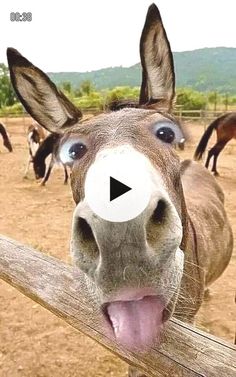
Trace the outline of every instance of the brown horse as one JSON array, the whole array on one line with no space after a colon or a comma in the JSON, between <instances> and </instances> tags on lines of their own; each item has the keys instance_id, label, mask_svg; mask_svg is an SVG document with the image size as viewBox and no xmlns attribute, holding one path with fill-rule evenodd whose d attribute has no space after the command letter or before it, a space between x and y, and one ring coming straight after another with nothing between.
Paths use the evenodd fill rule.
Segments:
<instances>
[{"instance_id":1,"label":"brown horse","mask_svg":"<svg viewBox=\"0 0 236 377\"><path fill-rule=\"evenodd\" d=\"M0 134L2 135L3 141L3 145L7 148L9 152L12 152L13 150L12 145L10 141L9 137L3 124L1 122L0 124Z\"/></svg>"},{"instance_id":2,"label":"brown horse","mask_svg":"<svg viewBox=\"0 0 236 377\"><path fill-rule=\"evenodd\" d=\"M213 121L208 127L202 137L196 149L194 156L194 160L200 160L206 148L209 139L212 134L213 130L216 130L217 137L217 141L215 145L209 150L208 155L205 166L208 168L211 158L214 157L212 169L213 174L217 176L219 175L217 168L217 159L220 153L228 142L232 139L236 137L236 111L228 114L223 115Z\"/></svg>"},{"instance_id":3,"label":"brown horse","mask_svg":"<svg viewBox=\"0 0 236 377\"><path fill-rule=\"evenodd\" d=\"M189 161L180 162L173 145L183 138L183 131L178 121L171 113L175 95L175 78L172 54L158 8L153 3L149 8L140 43L141 60L143 72L139 108L126 108L96 116L89 120L81 121L81 112L56 87L45 74L14 49L8 49L8 59L12 83L19 98L29 113L42 125L51 132L61 133L61 138L58 152L63 163L69 163L72 169L71 178L72 193L76 206L73 218L71 249L74 262L84 273L87 290L91 292L104 317L103 331L113 340L129 350L147 351L159 339L166 321L173 315L184 321L193 321L203 299L205 289L220 276L228 264L232 253L233 240L232 233L224 207L224 195L217 182L207 170L195 162ZM91 172L100 172L101 164L106 163L119 171L131 161L135 165L127 173L135 173L145 195L150 186L146 208L130 220L110 221L98 215L90 204L86 189ZM98 178L89 187L92 191L94 203L101 203L99 195L108 189ZM132 209L127 201L124 214ZM138 376L137 372L130 368L130 376ZM105 202L104 209L110 202Z\"/></svg>"}]
</instances>

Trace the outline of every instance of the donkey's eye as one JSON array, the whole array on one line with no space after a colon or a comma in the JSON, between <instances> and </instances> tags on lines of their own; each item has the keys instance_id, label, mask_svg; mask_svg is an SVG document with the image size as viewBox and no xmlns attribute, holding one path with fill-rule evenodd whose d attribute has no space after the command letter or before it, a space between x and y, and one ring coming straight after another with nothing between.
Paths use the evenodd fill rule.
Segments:
<instances>
[{"instance_id":1,"label":"donkey's eye","mask_svg":"<svg viewBox=\"0 0 236 377\"><path fill-rule=\"evenodd\" d=\"M70 159L75 160L81 158L85 153L87 149L85 145L81 143L75 143L69 148L68 153L69 158L72 158Z\"/></svg>"},{"instance_id":2,"label":"donkey's eye","mask_svg":"<svg viewBox=\"0 0 236 377\"><path fill-rule=\"evenodd\" d=\"M170 121L159 122L155 124L153 129L155 134L157 138L166 143L171 144L178 143L184 140L184 136L182 132L182 131L178 125Z\"/></svg>"},{"instance_id":3,"label":"donkey's eye","mask_svg":"<svg viewBox=\"0 0 236 377\"><path fill-rule=\"evenodd\" d=\"M172 143L175 139L175 134L173 130L171 128L167 127L160 127L156 132L156 136L163 141L167 143Z\"/></svg>"},{"instance_id":4,"label":"donkey's eye","mask_svg":"<svg viewBox=\"0 0 236 377\"><path fill-rule=\"evenodd\" d=\"M64 143L60 146L59 153L59 157L62 163L70 165L72 165L74 161L79 159L82 158L87 151L87 147L86 146L83 142L79 141L71 140L69 139Z\"/></svg>"}]
</instances>

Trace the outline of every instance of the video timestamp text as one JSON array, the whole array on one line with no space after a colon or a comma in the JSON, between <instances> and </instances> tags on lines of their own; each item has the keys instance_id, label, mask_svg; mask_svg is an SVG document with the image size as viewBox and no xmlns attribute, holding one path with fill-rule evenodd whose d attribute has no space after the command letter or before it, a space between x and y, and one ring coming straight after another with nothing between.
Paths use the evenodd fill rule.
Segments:
<instances>
[{"instance_id":1,"label":"video timestamp text","mask_svg":"<svg viewBox=\"0 0 236 377\"><path fill-rule=\"evenodd\" d=\"M28 22L32 21L32 13L30 12L21 12L23 13L17 12L11 12L10 15L10 21L23 22L27 22L28 20Z\"/></svg>"}]
</instances>

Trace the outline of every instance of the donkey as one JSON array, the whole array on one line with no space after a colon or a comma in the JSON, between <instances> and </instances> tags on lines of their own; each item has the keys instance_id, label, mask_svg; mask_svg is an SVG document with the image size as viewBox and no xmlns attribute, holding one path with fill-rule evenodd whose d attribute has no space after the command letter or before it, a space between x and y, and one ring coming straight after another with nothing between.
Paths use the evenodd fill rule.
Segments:
<instances>
[{"instance_id":1,"label":"donkey","mask_svg":"<svg viewBox=\"0 0 236 377\"><path fill-rule=\"evenodd\" d=\"M57 133L50 133L44 140L39 147L33 159L33 166L36 178L37 179L42 179L41 185L45 185L48 180L51 173L53 167L55 163L62 163L64 170L65 177L64 180L64 184L67 184L68 180L68 174L67 170L66 165L61 162L58 154L58 148L60 143L61 135ZM46 165L45 160L51 153L51 159L47 171L46 170Z\"/></svg>"},{"instance_id":2,"label":"donkey","mask_svg":"<svg viewBox=\"0 0 236 377\"><path fill-rule=\"evenodd\" d=\"M43 127L41 127L38 123L34 122L33 123L29 125L27 132L27 140L29 152L29 155L27 164L24 175L24 178L27 178L30 164L33 163L33 160L37 150L42 142L45 138L45 133Z\"/></svg>"},{"instance_id":3,"label":"donkey","mask_svg":"<svg viewBox=\"0 0 236 377\"><path fill-rule=\"evenodd\" d=\"M195 162L188 160L181 163L173 147L173 142L180 140L184 134L178 121L171 113L175 95L175 79L173 59L170 47L158 8L153 3L149 8L140 41L140 50L142 69L142 83L140 93L139 108L125 108L119 111L104 113L85 121L80 122L82 114L56 87L45 74L31 63L17 51L11 48L7 52L12 83L19 98L29 113L49 131L61 133L59 152L63 160L72 166L71 183L73 197L76 205L73 218L71 249L74 262L86 277L87 289L91 291L107 321L107 327L103 329L115 340L129 350L148 351L154 342L161 341L161 334L166 321L173 315L181 320L192 322L203 300L204 290L222 274L229 262L232 253L233 241L232 232L224 207L224 195L216 180L206 169ZM152 184L151 198L145 210L132 220L120 222L107 221L96 215L90 207L85 194L85 181L88 170L97 165L105 158L110 161L119 154L133 160L138 156L137 161L145 161L146 170ZM140 375L134 369L130 368L130 376ZM139 167L137 163L137 175Z\"/></svg>"},{"instance_id":4,"label":"donkey","mask_svg":"<svg viewBox=\"0 0 236 377\"><path fill-rule=\"evenodd\" d=\"M3 124L1 122L0 125L0 134L2 135L3 141L3 145L7 148L9 152L12 152L13 150L12 145L6 130Z\"/></svg>"}]
</instances>

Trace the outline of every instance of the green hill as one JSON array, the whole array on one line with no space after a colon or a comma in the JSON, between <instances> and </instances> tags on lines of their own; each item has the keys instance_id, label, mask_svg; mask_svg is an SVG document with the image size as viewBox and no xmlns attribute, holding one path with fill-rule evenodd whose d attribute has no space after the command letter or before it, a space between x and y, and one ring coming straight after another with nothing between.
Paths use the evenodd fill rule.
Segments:
<instances>
[{"instance_id":1,"label":"green hill","mask_svg":"<svg viewBox=\"0 0 236 377\"><path fill-rule=\"evenodd\" d=\"M183 52L175 52L174 57L177 83L177 87L188 87L200 91L218 91L224 93L236 93L236 48L216 47L218 48L207 48ZM48 73L56 84L66 81L70 81L74 87L79 87L80 83L85 80L91 80L97 89L112 88L116 86L140 86L141 74L140 63L130 67L111 67L89 72L70 72Z\"/></svg>"}]
</instances>

